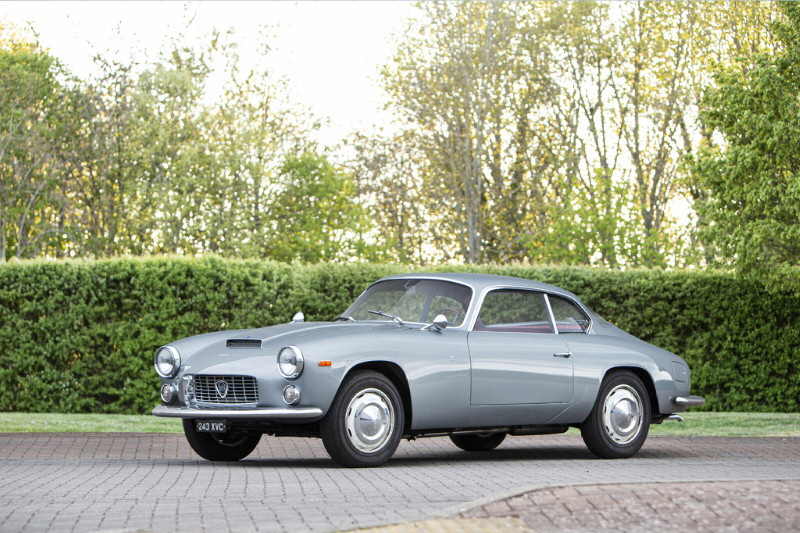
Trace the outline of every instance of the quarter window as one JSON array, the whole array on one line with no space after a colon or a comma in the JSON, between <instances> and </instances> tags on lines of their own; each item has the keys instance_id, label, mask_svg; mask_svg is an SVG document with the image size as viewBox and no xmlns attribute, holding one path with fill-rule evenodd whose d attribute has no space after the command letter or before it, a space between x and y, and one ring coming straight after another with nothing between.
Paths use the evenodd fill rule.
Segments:
<instances>
[{"instance_id":1,"label":"quarter window","mask_svg":"<svg viewBox=\"0 0 800 533\"><path fill-rule=\"evenodd\" d=\"M483 331L534 333L554 333L549 317L545 301L542 293L525 290L501 289L489 292L484 299L474 330Z\"/></svg>"},{"instance_id":2,"label":"quarter window","mask_svg":"<svg viewBox=\"0 0 800 533\"><path fill-rule=\"evenodd\" d=\"M548 295L550 304L557 327L559 333L585 333L588 329L589 325L589 321L585 314L573 303L563 298L556 296Z\"/></svg>"}]
</instances>

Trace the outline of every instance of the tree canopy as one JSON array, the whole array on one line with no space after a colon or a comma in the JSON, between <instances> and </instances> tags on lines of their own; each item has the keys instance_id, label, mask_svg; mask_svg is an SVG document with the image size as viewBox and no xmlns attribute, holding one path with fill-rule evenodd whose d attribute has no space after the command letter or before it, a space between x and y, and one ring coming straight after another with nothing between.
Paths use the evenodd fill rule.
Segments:
<instances>
[{"instance_id":1,"label":"tree canopy","mask_svg":"<svg viewBox=\"0 0 800 533\"><path fill-rule=\"evenodd\" d=\"M706 221L701 234L703 239L714 246L717 261L734 265L744 273L761 275L777 288L789 286L800 289L800 172L800 5L793 3L780 4L787 18L774 26L779 46L775 52L758 54L750 67L743 69L733 65L720 67L703 101L702 121L714 134L692 160L692 170L703 195L697 206Z\"/></svg>"},{"instance_id":2,"label":"tree canopy","mask_svg":"<svg viewBox=\"0 0 800 533\"><path fill-rule=\"evenodd\" d=\"M634 2L613 4L593 2L556 3L470 2L466 3L421 3L419 19L411 20L383 77L393 107L412 125L405 135L413 140L421 156L425 189L435 191L427 212L452 235L448 255L468 263L513 260L618 266L665 266L692 263L692 228L677 225L676 210L691 201L682 159L697 147L704 133L697 117L703 83L709 80L712 61L730 63L745 41L755 47L768 46L773 5L744 3Z\"/></svg>"},{"instance_id":3,"label":"tree canopy","mask_svg":"<svg viewBox=\"0 0 800 533\"><path fill-rule=\"evenodd\" d=\"M96 76L79 80L58 61L58 50L49 51L0 24L0 260L16 257L97 257L162 254L265 258L301 262L396 261L404 263L556 263L620 268L720 265L747 270L779 271L798 266L798 212L798 25L796 5L761 2L421 2L395 41L394 52L380 72L388 106L398 120L395 129L382 133L353 132L339 147L320 146L313 139L319 123L288 90L285 80L263 67L240 71L234 33L213 32L203 43L189 45L181 35L171 39L157 59L142 64L96 57Z\"/></svg>"}]
</instances>

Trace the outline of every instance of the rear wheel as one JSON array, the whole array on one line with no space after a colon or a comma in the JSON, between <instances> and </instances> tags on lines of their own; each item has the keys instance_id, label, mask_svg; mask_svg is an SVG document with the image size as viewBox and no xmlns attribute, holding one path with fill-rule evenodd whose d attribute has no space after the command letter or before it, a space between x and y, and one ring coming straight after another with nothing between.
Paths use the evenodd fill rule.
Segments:
<instances>
[{"instance_id":1,"label":"rear wheel","mask_svg":"<svg viewBox=\"0 0 800 533\"><path fill-rule=\"evenodd\" d=\"M237 461L246 457L255 449L261 439L261 434L240 430L231 430L225 433L205 433L196 431L195 420L191 419L183 419L184 432L191 447L200 456L211 461Z\"/></svg>"},{"instance_id":2,"label":"rear wheel","mask_svg":"<svg viewBox=\"0 0 800 533\"><path fill-rule=\"evenodd\" d=\"M647 437L651 416L651 406L646 387L639 377L629 371L620 371L609 375L602 384L596 402L590 415L580 428L583 439L590 451L601 458L626 458L635 455L640 449Z\"/></svg>"},{"instance_id":3,"label":"rear wheel","mask_svg":"<svg viewBox=\"0 0 800 533\"><path fill-rule=\"evenodd\" d=\"M463 450L471 452L490 451L494 449L502 443L506 437L506 433L501 432L499 433L486 433L459 435L450 435L450 440L458 447Z\"/></svg>"},{"instance_id":4,"label":"rear wheel","mask_svg":"<svg viewBox=\"0 0 800 533\"><path fill-rule=\"evenodd\" d=\"M332 459L346 467L373 467L382 465L390 459L399 444L404 426L404 415L402 401L394 384L382 374L372 371L357 371L346 379L339 391L327 415L320 423L321 436L325 447Z\"/></svg>"}]
</instances>

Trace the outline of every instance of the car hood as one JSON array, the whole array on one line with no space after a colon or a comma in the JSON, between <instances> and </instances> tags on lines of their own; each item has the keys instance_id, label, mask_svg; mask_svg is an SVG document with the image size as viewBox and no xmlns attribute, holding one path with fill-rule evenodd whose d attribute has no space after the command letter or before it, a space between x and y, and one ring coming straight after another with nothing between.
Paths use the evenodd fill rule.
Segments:
<instances>
[{"instance_id":1,"label":"car hood","mask_svg":"<svg viewBox=\"0 0 800 533\"><path fill-rule=\"evenodd\" d=\"M288 345L299 345L303 347L310 343L323 340L327 343L331 338L343 335L355 335L368 334L377 329L389 328L394 329L401 327L395 324L357 323L339 322L311 322L307 323L291 323L261 328L223 331L193 336L169 344L180 352L183 365L189 365L196 370L202 368L210 371L213 366L221 363L271 355L276 355L279 349ZM248 346L247 340L255 342ZM236 341L236 345L228 342L232 340Z\"/></svg>"}]
</instances>

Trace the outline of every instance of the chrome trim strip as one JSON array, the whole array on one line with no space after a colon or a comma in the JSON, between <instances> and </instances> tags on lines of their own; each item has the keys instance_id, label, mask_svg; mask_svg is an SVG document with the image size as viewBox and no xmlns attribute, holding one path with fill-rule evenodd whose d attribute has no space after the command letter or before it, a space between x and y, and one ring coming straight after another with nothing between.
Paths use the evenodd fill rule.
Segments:
<instances>
[{"instance_id":1,"label":"chrome trim strip","mask_svg":"<svg viewBox=\"0 0 800 533\"><path fill-rule=\"evenodd\" d=\"M547 310L552 329L555 334L558 334L558 328L552 309L548 293L545 292L540 294L544 295L543 296Z\"/></svg>"},{"instance_id":2,"label":"chrome trim strip","mask_svg":"<svg viewBox=\"0 0 800 533\"><path fill-rule=\"evenodd\" d=\"M205 410L212 409L217 409L221 407L233 410L252 409L257 407L257 403L253 402L245 403L222 403L206 402L196 401L194 402L189 402L193 405L197 405L201 409Z\"/></svg>"},{"instance_id":3,"label":"chrome trim strip","mask_svg":"<svg viewBox=\"0 0 800 533\"><path fill-rule=\"evenodd\" d=\"M705 404L705 399L701 397L697 396L690 396L686 397L678 396L674 398L673 397L672 402L678 405L689 406L701 406Z\"/></svg>"},{"instance_id":4,"label":"chrome trim strip","mask_svg":"<svg viewBox=\"0 0 800 533\"><path fill-rule=\"evenodd\" d=\"M323 411L319 408L314 407L300 408L270 408L248 409L202 409L186 407L174 407L163 405L159 405L152 410L152 415L162 417L185 418L221 418L244 419L308 419L322 417Z\"/></svg>"}]
</instances>

